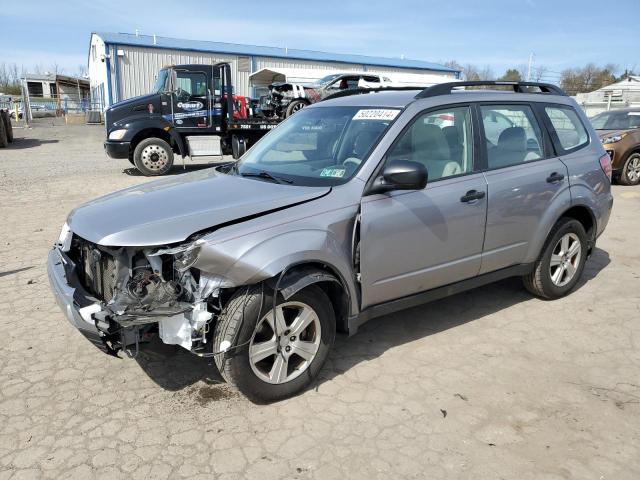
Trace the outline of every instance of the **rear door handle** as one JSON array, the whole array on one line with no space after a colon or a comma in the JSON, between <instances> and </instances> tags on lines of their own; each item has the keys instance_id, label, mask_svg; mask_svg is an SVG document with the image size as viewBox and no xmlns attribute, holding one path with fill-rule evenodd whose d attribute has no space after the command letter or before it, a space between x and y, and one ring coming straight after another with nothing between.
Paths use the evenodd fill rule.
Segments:
<instances>
[{"instance_id":1,"label":"rear door handle","mask_svg":"<svg viewBox=\"0 0 640 480\"><path fill-rule=\"evenodd\" d=\"M485 191L469 190L465 195L460 198L460 201L464 203L468 203L477 200L481 199L485 197Z\"/></svg>"},{"instance_id":2,"label":"rear door handle","mask_svg":"<svg viewBox=\"0 0 640 480\"><path fill-rule=\"evenodd\" d=\"M554 172L545 180L549 183L557 183L563 180L565 177L564 175L557 172Z\"/></svg>"}]
</instances>

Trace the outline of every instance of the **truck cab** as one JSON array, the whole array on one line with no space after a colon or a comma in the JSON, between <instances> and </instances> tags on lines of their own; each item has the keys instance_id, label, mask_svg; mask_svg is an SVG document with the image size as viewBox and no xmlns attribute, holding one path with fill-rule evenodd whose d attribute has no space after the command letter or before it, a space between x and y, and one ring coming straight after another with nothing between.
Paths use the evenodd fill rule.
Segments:
<instances>
[{"instance_id":1,"label":"truck cab","mask_svg":"<svg viewBox=\"0 0 640 480\"><path fill-rule=\"evenodd\" d=\"M277 122L254 118L247 99L233 94L230 65L226 62L211 65L195 64L170 66L159 70L152 93L119 102L106 110L105 115L107 138L104 144L106 153L112 158L126 158L145 175L153 176L165 174L171 169L175 157L220 156L231 153L234 158L239 158L250 145L275 126Z\"/></svg>"}]
</instances>

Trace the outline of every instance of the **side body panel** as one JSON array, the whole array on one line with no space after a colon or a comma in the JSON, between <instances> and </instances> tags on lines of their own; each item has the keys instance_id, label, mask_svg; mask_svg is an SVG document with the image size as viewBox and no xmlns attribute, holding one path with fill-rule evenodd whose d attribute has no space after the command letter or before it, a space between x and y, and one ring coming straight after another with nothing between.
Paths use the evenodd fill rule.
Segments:
<instances>
[{"instance_id":1,"label":"side body panel","mask_svg":"<svg viewBox=\"0 0 640 480\"><path fill-rule=\"evenodd\" d=\"M256 283L278 275L282 270L296 264L311 263L324 265L334 272L346 289L350 299L350 314L357 314L359 310L359 296L355 280L352 259L352 244L354 223L359 207L359 201L363 185L358 179L348 184L334 189L330 194L317 200L259 217L253 220L228 226L202 237L203 246L195 267L213 276L220 277L225 285L234 286ZM335 208L326 208L331 204Z\"/></svg>"},{"instance_id":2,"label":"side body panel","mask_svg":"<svg viewBox=\"0 0 640 480\"><path fill-rule=\"evenodd\" d=\"M421 191L393 192L365 197L362 202L361 251L362 308L469 278L479 273L487 206L486 197L469 203L464 203L459 199L472 189L486 194L486 183L482 173L433 182Z\"/></svg>"},{"instance_id":3,"label":"side body panel","mask_svg":"<svg viewBox=\"0 0 640 480\"><path fill-rule=\"evenodd\" d=\"M544 241L546 235L562 212L570 207L571 201L566 166L557 158L550 158L485 172L488 186L488 211L484 250L482 257L482 266L480 274L517 264L531 262L536 259L541 247L540 238ZM550 183L545 179L555 172L565 177L558 183Z\"/></svg>"}]
</instances>

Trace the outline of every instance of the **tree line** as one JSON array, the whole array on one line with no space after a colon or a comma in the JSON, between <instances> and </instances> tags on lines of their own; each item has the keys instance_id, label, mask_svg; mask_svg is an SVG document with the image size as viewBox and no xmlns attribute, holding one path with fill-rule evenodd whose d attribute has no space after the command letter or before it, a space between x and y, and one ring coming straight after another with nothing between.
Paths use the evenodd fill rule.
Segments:
<instances>
[{"instance_id":1,"label":"tree line","mask_svg":"<svg viewBox=\"0 0 640 480\"><path fill-rule=\"evenodd\" d=\"M558 72L554 71L543 65L533 65L529 77L529 81L557 84L570 95L590 92L624 79L631 75L635 75L632 68L621 71L615 64L608 64L601 66L591 63L582 67L568 68ZM462 71L462 78L469 81L486 80L525 81L529 73L527 65L520 65L509 68L501 75L497 75L490 66L479 67L472 64L463 65L455 61L446 61L443 65Z\"/></svg>"}]
</instances>

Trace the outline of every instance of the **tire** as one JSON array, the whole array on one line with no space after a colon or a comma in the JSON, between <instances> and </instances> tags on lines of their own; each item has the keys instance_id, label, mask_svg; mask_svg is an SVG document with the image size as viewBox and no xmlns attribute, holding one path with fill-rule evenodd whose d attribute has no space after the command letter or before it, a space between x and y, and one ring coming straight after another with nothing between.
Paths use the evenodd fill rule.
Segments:
<instances>
[{"instance_id":1,"label":"tire","mask_svg":"<svg viewBox=\"0 0 640 480\"><path fill-rule=\"evenodd\" d=\"M223 342L238 346L215 356L215 362L223 378L251 400L258 403L271 402L287 398L300 392L310 385L317 376L327 358L335 337L335 318L331 302L322 289L314 285L308 286L285 301L281 296L278 300L276 308L283 310L287 335L282 335L281 352L275 352L276 343L274 332L270 325L273 295L265 286L258 285L247 288L240 288L231 298L218 319L213 336L213 349L217 352L222 350ZM298 317L297 308L302 314L308 306L316 316L297 338L290 329ZM273 344L273 353L256 362L252 362L251 352L257 352L255 347L263 342L269 348ZM296 354L296 345L305 345L305 352L315 349L315 353L310 360L305 360ZM288 369L282 369L282 378L278 378L276 362ZM303 334L306 341L300 341Z\"/></svg>"},{"instance_id":2,"label":"tire","mask_svg":"<svg viewBox=\"0 0 640 480\"><path fill-rule=\"evenodd\" d=\"M535 262L533 271L523 277L523 282L527 290L536 296L547 299L556 299L566 295L575 287L583 272L587 256L588 242L587 235L583 226L579 221L571 218L562 217L554 226L548 236L538 260ZM575 241L578 245L578 254L574 256L573 251ZM561 242L568 237L566 246ZM552 267L552 258L556 265Z\"/></svg>"},{"instance_id":3,"label":"tire","mask_svg":"<svg viewBox=\"0 0 640 480\"><path fill-rule=\"evenodd\" d=\"M0 148L6 148L8 145L8 140L5 125L3 118L0 118ZM5 115L1 114L0 113L0 117L3 117Z\"/></svg>"},{"instance_id":4,"label":"tire","mask_svg":"<svg viewBox=\"0 0 640 480\"><path fill-rule=\"evenodd\" d=\"M640 153L634 153L629 156L625 162L623 167L619 175L619 182L624 185L638 185L640 182Z\"/></svg>"},{"instance_id":5,"label":"tire","mask_svg":"<svg viewBox=\"0 0 640 480\"><path fill-rule=\"evenodd\" d=\"M11 120L11 118L8 111L2 111L2 115L4 123L7 140L10 143L12 143L14 139L13 130Z\"/></svg>"},{"instance_id":6,"label":"tire","mask_svg":"<svg viewBox=\"0 0 640 480\"><path fill-rule=\"evenodd\" d=\"M232 137L232 156L234 160L239 159L245 153L247 148L246 145L246 138L234 135Z\"/></svg>"},{"instance_id":7,"label":"tire","mask_svg":"<svg viewBox=\"0 0 640 480\"><path fill-rule=\"evenodd\" d=\"M309 104L306 101L302 100L292 100L294 101L290 102L286 109L286 113L285 118L287 118L292 115Z\"/></svg>"},{"instance_id":8,"label":"tire","mask_svg":"<svg viewBox=\"0 0 640 480\"><path fill-rule=\"evenodd\" d=\"M166 174L171 169L174 159L174 154L169 144L160 138L152 137L141 141L135 148L133 156L133 162L137 169L146 176L157 176Z\"/></svg>"}]
</instances>

